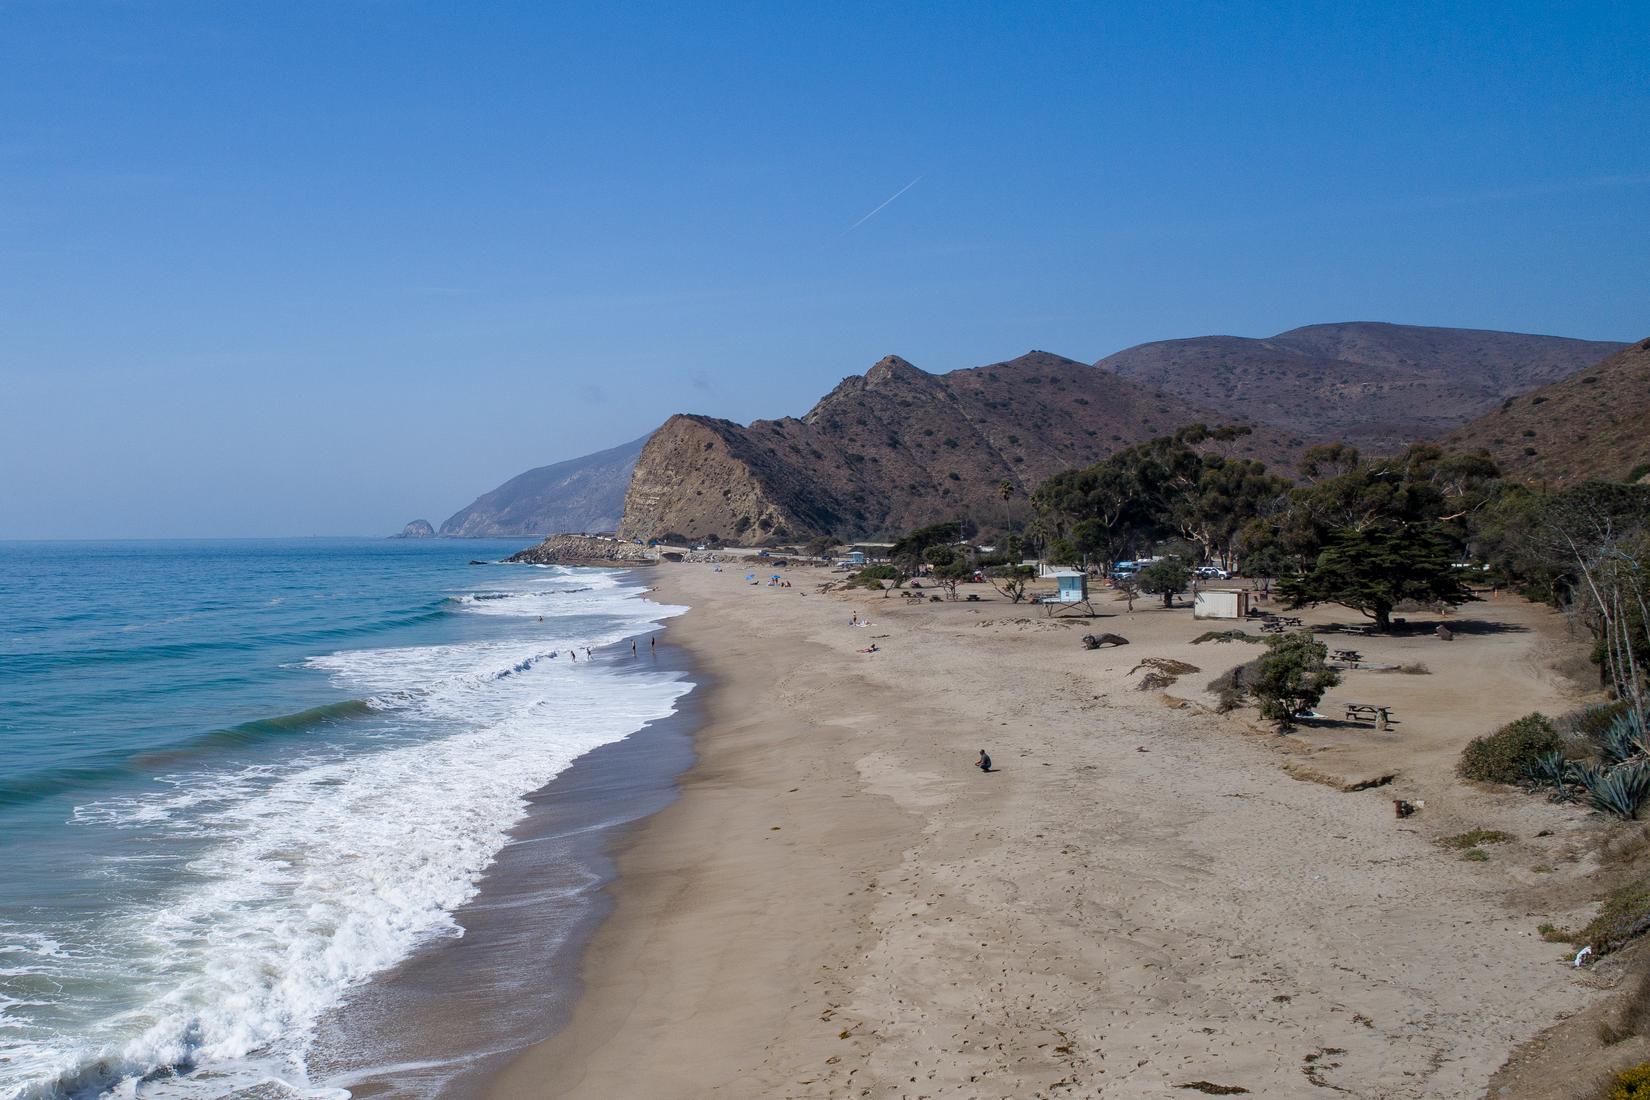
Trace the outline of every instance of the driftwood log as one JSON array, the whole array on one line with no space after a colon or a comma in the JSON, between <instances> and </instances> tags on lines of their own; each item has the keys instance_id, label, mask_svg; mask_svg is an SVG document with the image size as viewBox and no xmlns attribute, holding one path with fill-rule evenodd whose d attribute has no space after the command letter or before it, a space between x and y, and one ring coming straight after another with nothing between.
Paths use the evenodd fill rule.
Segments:
<instances>
[{"instance_id":1,"label":"driftwood log","mask_svg":"<svg viewBox=\"0 0 1650 1100\"><path fill-rule=\"evenodd\" d=\"M1082 639L1082 643L1085 649L1094 650L1106 645L1120 646L1129 644L1127 639L1119 635L1107 633L1101 635L1085 634Z\"/></svg>"}]
</instances>

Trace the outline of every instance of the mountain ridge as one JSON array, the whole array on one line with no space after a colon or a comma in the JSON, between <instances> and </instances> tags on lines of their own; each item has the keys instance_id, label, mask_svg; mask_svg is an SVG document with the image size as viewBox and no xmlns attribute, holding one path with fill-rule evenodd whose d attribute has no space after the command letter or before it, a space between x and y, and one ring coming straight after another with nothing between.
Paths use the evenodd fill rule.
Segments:
<instances>
[{"instance_id":1,"label":"mountain ridge","mask_svg":"<svg viewBox=\"0 0 1650 1100\"><path fill-rule=\"evenodd\" d=\"M1205 336L1135 345L1097 361L1094 365L1200 404L1222 409L1234 418L1264 424L1317 440L1342 439L1372 449L1394 449L1417 439L1438 437L1490 410L1510 396L1559 379L1626 346L1619 343L1531 334L1372 322L1337 322L1302 326L1264 338Z\"/></svg>"},{"instance_id":2,"label":"mountain ridge","mask_svg":"<svg viewBox=\"0 0 1650 1100\"><path fill-rule=\"evenodd\" d=\"M438 529L441 537L509 537L542 535L571 531L610 531L616 528L622 515L624 497L635 462L651 433L628 443L527 471L508 480L450 516Z\"/></svg>"},{"instance_id":3,"label":"mountain ridge","mask_svg":"<svg viewBox=\"0 0 1650 1100\"><path fill-rule=\"evenodd\" d=\"M932 375L898 356L885 356L863 374L847 376L802 416L753 421L749 426L698 414L676 414L645 445L627 495L621 536L647 539L668 534L699 538L712 534L746 544L818 534L860 537L887 535L965 513L996 523L1012 505L999 494L1006 484L1010 499L1023 498L1043 479L1062 469L1099 460L1124 446L1215 417L1209 410L1062 356L1034 350L1012 360ZM1269 428L1235 443L1236 451L1275 462L1285 458L1299 442Z\"/></svg>"},{"instance_id":4,"label":"mountain ridge","mask_svg":"<svg viewBox=\"0 0 1650 1100\"><path fill-rule=\"evenodd\" d=\"M1644 478L1650 461L1650 339L1644 339L1558 381L1506 400L1499 408L1461 427L1444 441L1452 447L1487 450L1505 476L1556 489L1585 479L1623 480L1635 473Z\"/></svg>"}]
</instances>

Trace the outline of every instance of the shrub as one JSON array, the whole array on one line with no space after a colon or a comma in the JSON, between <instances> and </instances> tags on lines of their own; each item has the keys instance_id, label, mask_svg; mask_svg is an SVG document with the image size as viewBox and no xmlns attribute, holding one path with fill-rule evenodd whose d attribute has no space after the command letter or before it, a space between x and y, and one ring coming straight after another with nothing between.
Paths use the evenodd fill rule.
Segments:
<instances>
[{"instance_id":1,"label":"shrub","mask_svg":"<svg viewBox=\"0 0 1650 1100\"><path fill-rule=\"evenodd\" d=\"M1610 726L1614 719L1626 711L1627 705L1625 700L1585 707L1567 714L1560 719L1558 725L1563 732L1578 734L1596 742Z\"/></svg>"},{"instance_id":2,"label":"shrub","mask_svg":"<svg viewBox=\"0 0 1650 1100\"><path fill-rule=\"evenodd\" d=\"M1473 739L1466 747L1457 766L1457 773L1464 779L1516 784L1525 779L1539 758L1561 748L1560 736L1550 720L1537 712L1509 723L1494 733Z\"/></svg>"},{"instance_id":3,"label":"shrub","mask_svg":"<svg viewBox=\"0 0 1650 1100\"><path fill-rule=\"evenodd\" d=\"M884 564L877 564L864 567L847 579L845 587L863 587L875 590L882 589L884 580L897 584L903 578L901 573L895 566Z\"/></svg>"},{"instance_id":4,"label":"shrub","mask_svg":"<svg viewBox=\"0 0 1650 1100\"><path fill-rule=\"evenodd\" d=\"M1506 843L1513 839L1511 834L1497 830L1488 830L1480 828L1452 836L1438 839L1437 843L1444 847L1458 850L1476 848L1486 844Z\"/></svg>"},{"instance_id":5,"label":"shrub","mask_svg":"<svg viewBox=\"0 0 1650 1100\"><path fill-rule=\"evenodd\" d=\"M1612 1078L1603 1094L1604 1100L1650 1100L1650 1062L1641 1064L1622 1071Z\"/></svg>"},{"instance_id":6,"label":"shrub","mask_svg":"<svg viewBox=\"0 0 1650 1100\"><path fill-rule=\"evenodd\" d=\"M1259 660L1255 676L1249 688L1259 702L1262 716L1278 723L1281 730L1289 729L1300 712L1315 707L1326 690L1340 682L1339 673L1324 666L1328 651L1324 644L1316 641L1310 633L1303 631L1268 640L1269 653Z\"/></svg>"},{"instance_id":7,"label":"shrub","mask_svg":"<svg viewBox=\"0 0 1650 1100\"><path fill-rule=\"evenodd\" d=\"M1208 685L1207 690L1217 697L1217 712L1226 713L1244 705L1248 698L1250 687L1257 677L1262 657L1238 666L1217 677Z\"/></svg>"},{"instance_id":8,"label":"shrub","mask_svg":"<svg viewBox=\"0 0 1650 1100\"><path fill-rule=\"evenodd\" d=\"M1576 941L1593 947L1595 953L1602 955L1618 949L1650 928L1650 880L1640 880L1618 888L1606 898L1596 916L1581 930Z\"/></svg>"}]
</instances>

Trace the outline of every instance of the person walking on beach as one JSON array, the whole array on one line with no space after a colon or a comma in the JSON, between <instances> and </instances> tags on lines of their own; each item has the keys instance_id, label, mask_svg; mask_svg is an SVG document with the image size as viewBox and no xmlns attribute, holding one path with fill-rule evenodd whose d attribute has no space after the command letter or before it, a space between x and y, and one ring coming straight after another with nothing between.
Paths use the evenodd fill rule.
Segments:
<instances>
[{"instance_id":1,"label":"person walking on beach","mask_svg":"<svg viewBox=\"0 0 1650 1100\"><path fill-rule=\"evenodd\" d=\"M632 638L632 651L633 657L637 656L637 645L636 641Z\"/></svg>"},{"instance_id":2,"label":"person walking on beach","mask_svg":"<svg viewBox=\"0 0 1650 1100\"><path fill-rule=\"evenodd\" d=\"M654 652L656 655L656 636L650 636L650 652Z\"/></svg>"},{"instance_id":3,"label":"person walking on beach","mask_svg":"<svg viewBox=\"0 0 1650 1100\"><path fill-rule=\"evenodd\" d=\"M984 749L981 749L977 760L974 765L984 772L990 772L992 769L992 762L990 757Z\"/></svg>"}]
</instances>

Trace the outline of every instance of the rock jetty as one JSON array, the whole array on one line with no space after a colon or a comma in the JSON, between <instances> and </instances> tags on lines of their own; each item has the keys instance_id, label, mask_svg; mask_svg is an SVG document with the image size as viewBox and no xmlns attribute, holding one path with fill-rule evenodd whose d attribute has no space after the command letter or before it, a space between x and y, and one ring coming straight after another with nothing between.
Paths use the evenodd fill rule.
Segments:
<instances>
[{"instance_id":1,"label":"rock jetty","mask_svg":"<svg viewBox=\"0 0 1650 1100\"><path fill-rule=\"evenodd\" d=\"M660 559L658 551L629 541L603 536L559 534L550 536L537 545L506 558L506 562L545 565L628 567L657 564Z\"/></svg>"}]
</instances>

